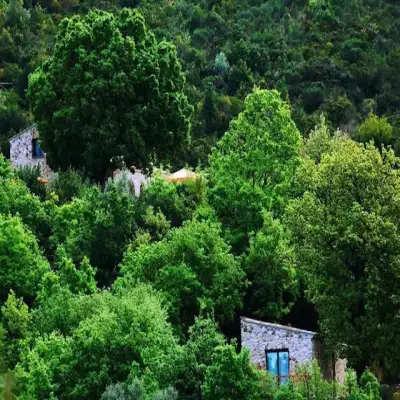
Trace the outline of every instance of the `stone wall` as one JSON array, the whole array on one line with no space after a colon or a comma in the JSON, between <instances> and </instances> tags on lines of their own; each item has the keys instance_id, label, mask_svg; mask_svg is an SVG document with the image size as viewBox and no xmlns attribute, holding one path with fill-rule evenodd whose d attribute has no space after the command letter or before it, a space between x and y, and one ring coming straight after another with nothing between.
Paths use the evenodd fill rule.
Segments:
<instances>
[{"instance_id":1,"label":"stone wall","mask_svg":"<svg viewBox=\"0 0 400 400\"><path fill-rule=\"evenodd\" d=\"M335 379L340 382L344 382L347 362L345 359L333 359L332 353L325 351L324 345L319 335L315 332L264 322L242 317L241 320L241 345L249 349L252 362L260 368L266 369L266 350L289 350L290 374L294 373L297 365L317 359L324 377L330 380Z\"/></svg>"},{"instance_id":2,"label":"stone wall","mask_svg":"<svg viewBox=\"0 0 400 400\"><path fill-rule=\"evenodd\" d=\"M266 350L270 350L289 349L290 373L294 372L296 365L312 360L316 356L314 344L316 333L314 332L254 320L247 318L241 318L241 342L242 346L247 347L250 351L252 362L262 368L266 368Z\"/></svg>"},{"instance_id":3,"label":"stone wall","mask_svg":"<svg viewBox=\"0 0 400 400\"><path fill-rule=\"evenodd\" d=\"M46 178L50 176L51 171L46 162L46 157L33 157L32 140L39 137L35 124L16 135L10 139L10 162L13 167L36 166L40 166L42 176L46 177Z\"/></svg>"}]
</instances>

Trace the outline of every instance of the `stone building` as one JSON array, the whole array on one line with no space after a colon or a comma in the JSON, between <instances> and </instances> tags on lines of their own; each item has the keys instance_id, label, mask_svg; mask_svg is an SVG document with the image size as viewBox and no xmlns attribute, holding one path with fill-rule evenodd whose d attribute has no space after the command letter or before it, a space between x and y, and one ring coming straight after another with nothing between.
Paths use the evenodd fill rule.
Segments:
<instances>
[{"instance_id":1,"label":"stone building","mask_svg":"<svg viewBox=\"0 0 400 400\"><path fill-rule=\"evenodd\" d=\"M51 172L49 167L46 162L46 157L40 147L39 140L39 134L36 128L36 125L32 125L9 139L10 147L10 162L13 167L35 166L39 166L43 177L49 177Z\"/></svg>"},{"instance_id":2,"label":"stone building","mask_svg":"<svg viewBox=\"0 0 400 400\"><path fill-rule=\"evenodd\" d=\"M10 162L12 167L17 168L28 166L34 167L39 165L41 172L41 176L45 178L51 178L51 170L46 161L46 154L41 150L39 140L39 133L35 124L34 124L10 138L9 140L10 146ZM133 173L127 170L128 177L132 182L136 195L139 195L142 185L146 185L148 181L147 177L139 170L137 170ZM114 177L118 175L121 171L117 169L114 173Z\"/></svg>"},{"instance_id":3,"label":"stone building","mask_svg":"<svg viewBox=\"0 0 400 400\"><path fill-rule=\"evenodd\" d=\"M242 317L241 320L241 343L243 347L247 347L250 351L252 362L261 368L266 369L278 378L280 382L285 382L295 371L297 365L316 359L320 366L324 377L329 380L336 379L341 382L344 380L346 365L346 360L334 358L331 353L324 351L323 339L315 332L295 328L271 323L264 322Z\"/></svg>"},{"instance_id":4,"label":"stone building","mask_svg":"<svg viewBox=\"0 0 400 400\"><path fill-rule=\"evenodd\" d=\"M11 166L17 168L27 166L40 166L41 174L42 178L50 179L52 171L46 162L46 154L41 150L39 140L39 132L34 124L9 139L10 147L10 158ZM128 169L117 169L113 171L113 178L117 178L125 173L132 184L136 197L140 194L142 187L148 185L151 180L151 178L143 173L140 169L136 169L132 172ZM182 182L186 180L196 178L196 174L185 169L181 169L173 174L169 174L164 172L161 173L162 178L172 182Z\"/></svg>"}]
</instances>

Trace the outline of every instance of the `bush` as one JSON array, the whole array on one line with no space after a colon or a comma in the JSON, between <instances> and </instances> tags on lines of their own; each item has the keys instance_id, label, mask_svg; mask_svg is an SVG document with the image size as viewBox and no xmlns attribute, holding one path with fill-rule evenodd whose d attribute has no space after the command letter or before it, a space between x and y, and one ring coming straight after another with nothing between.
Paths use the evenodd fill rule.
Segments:
<instances>
[{"instance_id":1,"label":"bush","mask_svg":"<svg viewBox=\"0 0 400 400\"><path fill-rule=\"evenodd\" d=\"M358 131L358 137L361 142L368 142L374 140L376 146L381 147L381 145L388 145L392 139L393 129L385 117L380 118L375 115L376 114L371 113L367 119L359 126Z\"/></svg>"},{"instance_id":2,"label":"bush","mask_svg":"<svg viewBox=\"0 0 400 400\"><path fill-rule=\"evenodd\" d=\"M143 381L137 378L135 378L130 381L122 383L118 383L107 387L106 390L101 397L101 400L177 400L177 392L172 388L168 388L164 390L159 390L154 393L149 393L148 394L149 390L147 390Z\"/></svg>"},{"instance_id":3,"label":"bush","mask_svg":"<svg viewBox=\"0 0 400 400\"><path fill-rule=\"evenodd\" d=\"M53 173L50 180L49 189L50 192L55 192L59 199L60 203L65 203L72 200L74 197L78 197L89 184L89 181L83 177L83 175L73 169L69 169L68 171L62 172Z\"/></svg>"},{"instance_id":4,"label":"bush","mask_svg":"<svg viewBox=\"0 0 400 400\"><path fill-rule=\"evenodd\" d=\"M8 217L0 214L0 303L6 299L11 289L15 292L17 296L32 299L37 292L38 288L43 276L49 269L48 263L42 255L35 237L31 232L24 227L20 219L16 217Z\"/></svg>"},{"instance_id":5,"label":"bush","mask_svg":"<svg viewBox=\"0 0 400 400\"><path fill-rule=\"evenodd\" d=\"M289 383L282 385L276 393L275 392L274 400L304 400L303 396L300 393L296 392L291 381Z\"/></svg>"},{"instance_id":6,"label":"bush","mask_svg":"<svg viewBox=\"0 0 400 400\"><path fill-rule=\"evenodd\" d=\"M314 87L307 88L303 90L301 97L303 105L304 108L306 112L310 113L314 111L319 108L319 107L324 101L324 94L321 88L313 86Z\"/></svg>"},{"instance_id":7,"label":"bush","mask_svg":"<svg viewBox=\"0 0 400 400\"><path fill-rule=\"evenodd\" d=\"M212 363L206 370L205 382L203 386L203 395L205 400L265 400L272 399L275 387L271 377L264 371L258 370L251 364L249 350L244 348L238 355L233 345L225 345L217 348L214 354Z\"/></svg>"},{"instance_id":8,"label":"bush","mask_svg":"<svg viewBox=\"0 0 400 400\"><path fill-rule=\"evenodd\" d=\"M361 377L359 386L354 370L347 370L345 384L340 384L336 381L328 381L324 379L316 359L311 363L306 363L298 367L295 375L291 378L289 382L279 387L274 396L274 400L370 400L380 400L380 386L376 377L370 372L366 370Z\"/></svg>"},{"instance_id":9,"label":"bush","mask_svg":"<svg viewBox=\"0 0 400 400\"><path fill-rule=\"evenodd\" d=\"M46 197L47 192L46 190L46 186L37 179L41 177L40 166L24 166L16 169L16 176L20 178L24 182L31 192L31 193L37 195L43 201Z\"/></svg>"}]
</instances>

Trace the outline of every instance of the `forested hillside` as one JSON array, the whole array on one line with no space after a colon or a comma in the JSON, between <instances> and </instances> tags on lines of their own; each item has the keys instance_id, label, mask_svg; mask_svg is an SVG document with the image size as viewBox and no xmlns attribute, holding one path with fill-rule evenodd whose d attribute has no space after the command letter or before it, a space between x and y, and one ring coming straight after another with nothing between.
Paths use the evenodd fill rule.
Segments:
<instances>
[{"instance_id":1,"label":"forested hillside","mask_svg":"<svg viewBox=\"0 0 400 400\"><path fill-rule=\"evenodd\" d=\"M24 400L45 399L160 400L380 400L380 383L398 385L400 374L400 220L400 23L400 5L393 1L273 0L136 1L6 0L0 4L0 133L2 153L0 157L0 397ZM349 370L343 383L325 381L317 363L297 366L287 384L281 384L261 367L252 364L249 349L240 347L240 315L317 331L323 338L328 354L348 359ZM8 159L8 137L36 122L42 147L53 173L45 180L39 167L12 168ZM150 178L137 197L127 171L140 167ZM183 166L194 169L190 179L174 183L167 173Z\"/></svg>"},{"instance_id":2,"label":"forested hillside","mask_svg":"<svg viewBox=\"0 0 400 400\"><path fill-rule=\"evenodd\" d=\"M165 38L175 43L188 83L187 92L190 102L195 108L193 119L193 140L180 163L188 162L195 166L200 161L206 164L210 148L226 130L230 121L243 107L243 100L253 87L276 88L292 105L292 116L302 134L307 135L316 123L322 111L333 128L340 127L356 135L357 128L368 116L371 111L380 116L385 115L393 128L394 139L400 135L399 109L400 7L396 1L372 0L331 1L327 0L270 0L174 1L166 0L76 1L40 1L23 3L19 0L3 1L1 16L0 82L12 83L1 95L0 134L3 139L25 126L32 117L25 96L28 75L51 53L58 24L63 17L77 13L82 14L95 7L112 11L122 7L138 7L146 18L146 22L160 40Z\"/></svg>"}]
</instances>

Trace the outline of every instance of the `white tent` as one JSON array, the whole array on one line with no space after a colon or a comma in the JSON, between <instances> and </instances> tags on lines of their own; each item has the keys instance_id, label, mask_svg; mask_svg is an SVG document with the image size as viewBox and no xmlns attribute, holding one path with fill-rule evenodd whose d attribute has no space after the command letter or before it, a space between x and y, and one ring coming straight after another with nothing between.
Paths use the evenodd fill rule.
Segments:
<instances>
[{"instance_id":1,"label":"white tent","mask_svg":"<svg viewBox=\"0 0 400 400\"><path fill-rule=\"evenodd\" d=\"M191 171L184 168L170 175L165 178L167 181L174 182L181 182L185 181L189 179L196 179L197 175L192 171Z\"/></svg>"}]
</instances>

